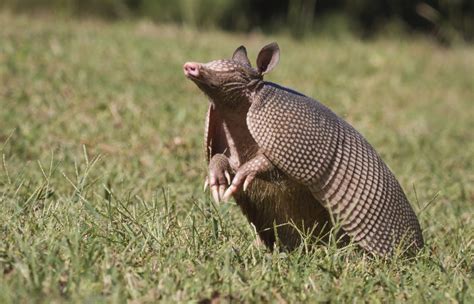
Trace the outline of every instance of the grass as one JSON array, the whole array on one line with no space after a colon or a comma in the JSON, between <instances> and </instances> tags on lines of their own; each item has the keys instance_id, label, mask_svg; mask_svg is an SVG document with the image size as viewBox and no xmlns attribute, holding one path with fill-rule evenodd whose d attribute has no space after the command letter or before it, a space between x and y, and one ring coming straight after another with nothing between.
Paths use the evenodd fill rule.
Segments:
<instances>
[{"instance_id":1,"label":"grass","mask_svg":"<svg viewBox=\"0 0 474 304\"><path fill-rule=\"evenodd\" d=\"M255 302L413 302L474 302L473 270L474 252L474 88L474 48L467 44L444 50L429 40L415 37L387 37L365 42L349 37L335 38L320 36L297 42L285 36L233 35L220 32L201 32L169 26L157 26L144 22L106 24L96 21L77 21L37 19L0 14L0 153L3 159L0 168L0 302L126 302L138 303L213 300ZM206 61L230 56L237 45L246 44L253 61L261 45L276 39L283 50L280 65L268 78L319 99L357 127L378 150L399 179L420 218L427 247L414 259L378 260L347 248L320 247L310 248L303 246L294 252L270 251L255 245L255 233L234 203L214 205L202 190L205 168L202 143L203 124L207 101L194 85L183 77L181 67L186 60Z\"/></svg>"}]
</instances>

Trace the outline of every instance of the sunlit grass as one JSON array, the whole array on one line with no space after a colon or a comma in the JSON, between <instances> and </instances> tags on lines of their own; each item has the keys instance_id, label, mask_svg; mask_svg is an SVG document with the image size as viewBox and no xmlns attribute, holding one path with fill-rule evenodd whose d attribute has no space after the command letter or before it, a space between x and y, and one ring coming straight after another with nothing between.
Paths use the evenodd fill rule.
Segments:
<instances>
[{"instance_id":1,"label":"sunlit grass","mask_svg":"<svg viewBox=\"0 0 474 304\"><path fill-rule=\"evenodd\" d=\"M202 300L214 296L225 300L258 301L366 301L473 302L474 173L474 50L471 45L445 49L419 38L387 39L365 42L348 37L341 39L317 37L297 42L284 36L234 35L217 32L201 32L169 26L156 26L146 22L109 24L93 21L37 20L0 14L0 207L0 302L53 301L97 302L134 300L138 302ZM253 61L261 45L277 39L282 50L281 63L268 78L319 99L349 121L368 138L396 174L420 218L427 247L416 259L387 261L370 258L350 248L302 247L294 252L269 251L255 244L255 233L234 203L214 205L202 190L204 167L202 135L207 99L182 75L181 66L187 60L205 61L230 56L237 46L245 44Z\"/></svg>"}]
</instances>

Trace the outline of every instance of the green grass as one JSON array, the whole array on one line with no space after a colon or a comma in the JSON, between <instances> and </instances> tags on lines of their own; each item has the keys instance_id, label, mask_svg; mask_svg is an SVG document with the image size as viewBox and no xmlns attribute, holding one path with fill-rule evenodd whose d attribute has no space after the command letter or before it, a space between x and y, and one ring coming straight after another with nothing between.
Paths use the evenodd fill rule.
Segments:
<instances>
[{"instance_id":1,"label":"green grass","mask_svg":"<svg viewBox=\"0 0 474 304\"><path fill-rule=\"evenodd\" d=\"M0 14L0 153L3 158L0 167L0 302L109 302L197 301L215 296L230 301L261 302L339 301L352 302L473 302L474 215L474 47L461 45L451 49L444 49L425 39L388 37L366 42L349 37L317 37L297 42L285 36L233 35L220 32L200 32L168 26L156 26L146 22L109 24L92 21L76 21L37 19ZM230 56L237 45L246 44L253 61L261 45L277 39L282 50L281 63L268 79L293 88L319 99L349 121L369 139L396 174L419 216L427 246L416 258L387 261L371 258L350 248L336 249L332 246L311 248L303 246L294 252L269 251L256 245L254 232L234 203L214 205L202 190L205 168L202 139L203 124L207 101L194 85L183 77L181 67L188 60L206 61Z\"/></svg>"}]
</instances>

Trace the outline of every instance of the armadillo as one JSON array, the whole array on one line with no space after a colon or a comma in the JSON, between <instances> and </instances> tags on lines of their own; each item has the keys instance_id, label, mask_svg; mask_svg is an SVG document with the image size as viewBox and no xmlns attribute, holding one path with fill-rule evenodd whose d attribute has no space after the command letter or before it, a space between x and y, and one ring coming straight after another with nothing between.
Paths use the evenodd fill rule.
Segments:
<instances>
[{"instance_id":1,"label":"armadillo","mask_svg":"<svg viewBox=\"0 0 474 304\"><path fill-rule=\"evenodd\" d=\"M256 67L252 67L244 46L237 47L231 59L217 60L208 63L186 62L183 67L185 76L194 82L210 101L207 115L205 131L205 142L208 171L205 183L210 188L213 199L217 202L233 197L250 222L255 228L264 244L271 248L277 243L291 250L301 243L302 231L315 236L327 235L336 222L343 232L341 239L347 238L369 253L382 256L392 255L396 250L415 253L423 247L423 237L417 217L397 179L375 150L358 131L320 102L294 90L263 80L263 76L276 66L280 57L280 49L277 43L271 43L261 48L256 61Z\"/></svg>"}]
</instances>

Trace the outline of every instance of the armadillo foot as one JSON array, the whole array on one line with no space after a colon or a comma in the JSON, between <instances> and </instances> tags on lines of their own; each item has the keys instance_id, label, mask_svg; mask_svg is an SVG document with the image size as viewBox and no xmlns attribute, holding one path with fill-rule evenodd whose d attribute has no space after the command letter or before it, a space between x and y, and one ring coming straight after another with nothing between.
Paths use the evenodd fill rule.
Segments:
<instances>
[{"instance_id":1,"label":"armadillo foot","mask_svg":"<svg viewBox=\"0 0 474 304\"><path fill-rule=\"evenodd\" d=\"M245 192L249 184L252 182L256 175L256 172L243 172L239 170L233 180L231 185L230 186L225 192L222 198L224 200L222 201L227 201L231 196L237 193L239 189L242 185L243 183L243 191Z\"/></svg>"},{"instance_id":2,"label":"armadillo foot","mask_svg":"<svg viewBox=\"0 0 474 304\"><path fill-rule=\"evenodd\" d=\"M263 154L259 154L247 162L238 169L236 174L229 187L221 198L225 201L229 199L233 195L237 193L242 186L242 190L245 192L252 181L253 181L257 174L261 174L274 169L273 165Z\"/></svg>"},{"instance_id":3,"label":"armadillo foot","mask_svg":"<svg viewBox=\"0 0 474 304\"><path fill-rule=\"evenodd\" d=\"M221 154L216 154L211 158L209 165L209 170L208 175L205 182L205 190L209 186L213 199L216 203L220 203L223 197L226 188L230 183L231 178L229 173L230 167L228 159L225 155Z\"/></svg>"}]
</instances>

